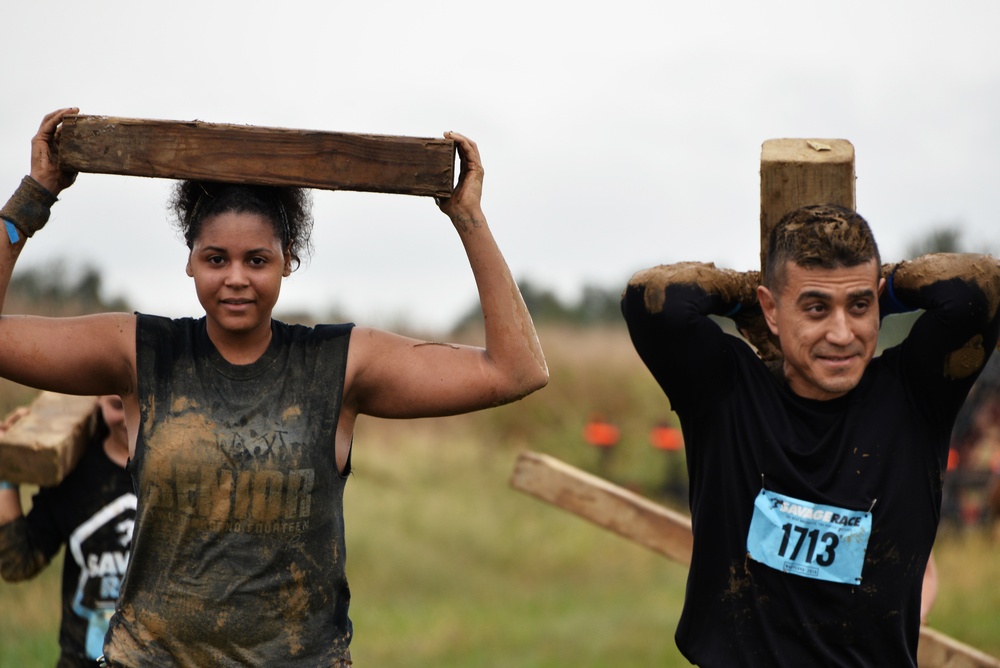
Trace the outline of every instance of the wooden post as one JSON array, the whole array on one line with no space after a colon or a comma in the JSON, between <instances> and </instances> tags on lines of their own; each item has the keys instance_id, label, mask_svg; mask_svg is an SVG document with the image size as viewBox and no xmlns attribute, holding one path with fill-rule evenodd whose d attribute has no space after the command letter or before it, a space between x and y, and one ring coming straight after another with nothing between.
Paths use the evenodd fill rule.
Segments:
<instances>
[{"instance_id":1,"label":"wooden post","mask_svg":"<svg viewBox=\"0 0 1000 668\"><path fill-rule=\"evenodd\" d=\"M510 481L512 487L532 495L685 565L690 565L693 541L690 519L676 512L544 454L525 452L518 457ZM922 668L1000 668L999 660L932 629L922 626L918 649L918 665Z\"/></svg>"},{"instance_id":2,"label":"wooden post","mask_svg":"<svg viewBox=\"0 0 1000 668\"><path fill-rule=\"evenodd\" d=\"M340 190L366 191L441 197L451 196L454 182L454 144L453 140L328 132L206 123L102 117L81 115L65 117L56 140L61 167L82 172L179 179L189 179Z\"/></svg>"},{"instance_id":3,"label":"wooden post","mask_svg":"<svg viewBox=\"0 0 1000 668\"><path fill-rule=\"evenodd\" d=\"M849 141L840 139L770 139L762 144L760 179L761 197L760 202L761 268L764 272L769 235L776 223L787 213L800 207L815 204L834 204L855 210L855 184L854 147Z\"/></svg>"},{"instance_id":4,"label":"wooden post","mask_svg":"<svg viewBox=\"0 0 1000 668\"><path fill-rule=\"evenodd\" d=\"M0 439L0 478L15 483L28 483L43 486L55 486L75 467L97 427L97 398L92 396L73 396L43 391L31 404L27 414L12 425Z\"/></svg>"}]
</instances>

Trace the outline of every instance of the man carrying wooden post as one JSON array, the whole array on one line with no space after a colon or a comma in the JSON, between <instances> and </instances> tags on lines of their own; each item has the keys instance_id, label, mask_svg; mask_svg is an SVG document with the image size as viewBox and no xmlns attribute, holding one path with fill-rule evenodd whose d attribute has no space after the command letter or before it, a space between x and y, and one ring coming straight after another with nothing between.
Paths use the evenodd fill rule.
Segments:
<instances>
[{"instance_id":1,"label":"man carrying wooden post","mask_svg":"<svg viewBox=\"0 0 1000 668\"><path fill-rule=\"evenodd\" d=\"M1000 262L985 255L934 255L884 267L868 224L853 211L853 150L846 160L827 160L844 151L844 143L783 140L764 147L762 167L762 237L768 239L761 272L742 273L691 262L653 268L633 275L623 295L623 310L635 348L668 397L685 433L694 539L686 600L675 638L680 650L693 663L704 666L916 665L922 576L936 533L950 429L962 401L998 341ZM874 357L881 315L918 308L925 309L904 343ZM741 338L726 335L708 316L729 316L758 348L759 356ZM776 193L807 207L775 213L782 219L770 228ZM811 150L835 169L802 168Z\"/></svg>"}]
</instances>

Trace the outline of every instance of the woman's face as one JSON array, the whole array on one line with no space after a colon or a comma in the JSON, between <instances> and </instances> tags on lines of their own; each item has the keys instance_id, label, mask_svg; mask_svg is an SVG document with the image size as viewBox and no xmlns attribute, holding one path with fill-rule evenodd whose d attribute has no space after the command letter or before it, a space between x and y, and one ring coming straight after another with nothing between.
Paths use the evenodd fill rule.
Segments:
<instances>
[{"instance_id":1,"label":"woman's face","mask_svg":"<svg viewBox=\"0 0 1000 668\"><path fill-rule=\"evenodd\" d=\"M254 332L264 327L269 329L272 311L280 291L281 279L291 273L291 261L288 253L284 252L274 226L267 217L254 213L235 213L229 212L206 218L194 242L187 265L187 272L194 280L199 300L205 310L210 334L216 333L237 334Z\"/></svg>"}]
</instances>

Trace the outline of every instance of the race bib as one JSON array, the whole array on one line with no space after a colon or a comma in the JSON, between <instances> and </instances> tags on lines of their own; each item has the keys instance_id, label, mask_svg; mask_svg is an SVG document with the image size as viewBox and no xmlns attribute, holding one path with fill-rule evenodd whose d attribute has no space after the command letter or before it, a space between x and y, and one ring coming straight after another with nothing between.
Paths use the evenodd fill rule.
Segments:
<instances>
[{"instance_id":1,"label":"race bib","mask_svg":"<svg viewBox=\"0 0 1000 668\"><path fill-rule=\"evenodd\" d=\"M859 511L812 503L762 489L755 501L752 519L747 539L747 551L751 558L772 568L803 577L853 585L861 584L864 560L872 525L871 511Z\"/></svg>"}]
</instances>

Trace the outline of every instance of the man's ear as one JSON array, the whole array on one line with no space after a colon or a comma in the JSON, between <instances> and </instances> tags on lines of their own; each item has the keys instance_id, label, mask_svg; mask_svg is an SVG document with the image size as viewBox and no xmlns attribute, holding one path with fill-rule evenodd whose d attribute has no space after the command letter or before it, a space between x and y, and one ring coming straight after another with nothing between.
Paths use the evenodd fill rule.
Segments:
<instances>
[{"instance_id":1,"label":"man's ear","mask_svg":"<svg viewBox=\"0 0 1000 668\"><path fill-rule=\"evenodd\" d=\"M758 301L761 307L762 313L771 332L775 336L779 336L776 313L778 305L777 301L769 289L762 285L757 287L757 293Z\"/></svg>"},{"instance_id":2,"label":"man's ear","mask_svg":"<svg viewBox=\"0 0 1000 668\"><path fill-rule=\"evenodd\" d=\"M877 293L878 297L881 297L887 285L887 282L885 278L880 278L878 284Z\"/></svg>"}]
</instances>

